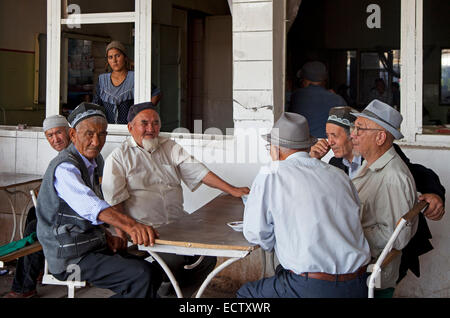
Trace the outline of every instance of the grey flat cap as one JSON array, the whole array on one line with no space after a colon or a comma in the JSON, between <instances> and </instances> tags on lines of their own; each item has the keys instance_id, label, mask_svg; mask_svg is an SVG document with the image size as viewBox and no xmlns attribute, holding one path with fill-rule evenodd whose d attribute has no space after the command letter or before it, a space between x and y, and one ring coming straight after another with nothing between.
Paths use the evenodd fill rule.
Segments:
<instances>
[{"instance_id":1,"label":"grey flat cap","mask_svg":"<svg viewBox=\"0 0 450 318\"><path fill-rule=\"evenodd\" d=\"M360 113L351 113L357 117L363 117L368 119L376 123L387 130L393 135L395 139L400 139L404 137L400 131L400 126L403 119L402 115L396 110L391 106L376 99L375 99Z\"/></svg>"},{"instance_id":2,"label":"grey flat cap","mask_svg":"<svg viewBox=\"0 0 450 318\"><path fill-rule=\"evenodd\" d=\"M305 117L299 114L290 112L284 112L274 125L270 133L261 137L265 140L276 145L291 149L305 149L310 147L317 142L317 138L310 136L308 123Z\"/></svg>"},{"instance_id":3,"label":"grey flat cap","mask_svg":"<svg viewBox=\"0 0 450 318\"><path fill-rule=\"evenodd\" d=\"M326 66L322 62L316 61L312 61L314 62L308 62L303 65L301 69L297 74L298 77L304 79L314 82L320 82L325 80L328 78L328 74Z\"/></svg>"},{"instance_id":4,"label":"grey flat cap","mask_svg":"<svg viewBox=\"0 0 450 318\"><path fill-rule=\"evenodd\" d=\"M61 115L54 115L46 118L45 119L43 122L43 128L44 132L50 129L58 127L69 127L69 124L65 117Z\"/></svg>"}]
</instances>

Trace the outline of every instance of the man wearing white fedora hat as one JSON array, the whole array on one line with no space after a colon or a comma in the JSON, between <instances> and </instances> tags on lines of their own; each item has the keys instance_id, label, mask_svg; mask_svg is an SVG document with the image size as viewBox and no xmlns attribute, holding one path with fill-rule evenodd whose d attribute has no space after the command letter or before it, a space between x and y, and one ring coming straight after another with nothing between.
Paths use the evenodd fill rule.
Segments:
<instances>
[{"instance_id":1,"label":"man wearing white fedora hat","mask_svg":"<svg viewBox=\"0 0 450 318\"><path fill-rule=\"evenodd\" d=\"M372 257L377 259L394 231L397 222L403 214L410 210L417 201L417 193L414 180L407 166L396 152L393 146L393 140L404 138L399 129L403 118L399 112L387 104L375 99L360 113L352 113L357 118L351 129L351 134L354 152L358 155L362 155L366 160L352 180L358 192L362 205L362 223L366 237L370 246ZM401 257L397 258L384 268L381 274L381 284L380 289L376 290L375 297L392 297L399 272ZM413 219L412 226L405 227L394 244L395 249L402 250L408 243L417 230L418 218Z\"/></svg>"},{"instance_id":2,"label":"man wearing white fedora hat","mask_svg":"<svg viewBox=\"0 0 450 318\"><path fill-rule=\"evenodd\" d=\"M370 260L370 250L359 219L360 204L356 190L348 176L341 170L309 156L309 149L317 140L310 135L307 120L301 114L285 112L275 124L270 134L262 136L270 143L270 154L273 161L269 167L263 167L254 180L244 211L244 235L249 242L257 244L266 251L274 249L280 263L274 276L246 284L238 290L237 297L247 298L296 297L367 297L366 268Z\"/></svg>"}]
</instances>

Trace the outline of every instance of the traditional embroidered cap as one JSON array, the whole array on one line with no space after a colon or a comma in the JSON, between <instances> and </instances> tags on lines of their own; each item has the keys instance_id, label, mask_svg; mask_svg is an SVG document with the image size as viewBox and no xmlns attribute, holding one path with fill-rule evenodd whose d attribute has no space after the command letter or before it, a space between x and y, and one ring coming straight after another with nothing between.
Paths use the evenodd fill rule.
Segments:
<instances>
[{"instance_id":1,"label":"traditional embroidered cap","mask_svg":"<svg viewBox=\"0 0 450 318\"><path fill-rule=\"evenodd\" d=\"M125 55L127 55L127 51L126 51L125 47L120 41L114 40L107 45L105 54L107 55L109 50L113 48L118 49Z\"/></svg>"},{"instance_id":2,"label":"traditional embroidered cap","mask_svg":"<svg viewBox=\"0 0 450 318\"><path fill-rule=\"evenodd\" d=\"M327 123L331 123L340 126L344 128L348 128L353 124L356 119L356 117L351 113L357 113L357 111L351 107L347 106L338 106L330 109L328 118Z\"/></svg>"},{"instance_id":3,"label":"traditional embroidered cap","mask_svg":"<svg viewBox=\"0 0 450 318\"><path fill-rule=\"evenodd\" d=\"M130 122L133 120L138 113L146 109L153 109L151 110L157 111L156 107L150 102L145 102L137 104L136 104L130 107L127 117L127 121Z\"/></svg>"},{"instance_id":4,"label":"traditional embroidered cap","mask_svg":"<svg viewBox=\"0 0 450 318\"><path fill-rule=\"evenodd\" d=\"M297 77L315 82L320 82L325 80L328 78L328 74L326 66L322 62L316 61L312 61L314 62L308 62L304 64L297 74Z\"/></svg>"},{"instance_id":5,"label":"traditional embroidered cap","mask_svg":"<svg viewBox=\"0 0 450 318\"><path fill-rule=\"evenodd\" d=\"M44 119L43 124L43 128L44 132L50 129L58 127L69 127L69 124L65 117L61 115L52 115L54 116L50 116Z\"/></svg>"},{"instance_id":6,"label":"traditional embroidered cap","mask_svg":"<svg viewBox=\"0 0 450 318\"><path fill-rule=\"evenodd\" d=\"M77 106L70 114L68 117L68 120L72 128L75 128L77 124L86 119L95 116L100 116L106 119L105 110L103 107L96 104L84 102L83 102Z\"/></svg>"},{"instance_id":7,"label":"traditional embroidered cap","mask_svg":"<svg viewBox=\"0 0 450 318\"><path fill-rule=\"evenodd\" d=\"M400 131L400 126L403 119L402 115L396 110L391 106L376 99L369 103L365 109L360 113L351 113L357 117L363 117L368 119L376 123L387 130L393 135L395 139L400 139L404 137Z\"/></svg>"},{"instance_id":8,"label":"traditional embroidered cap","mask_svg":"<svg viewBox=\"0 0 450 318\"><path fill-rule=\"evenodd\" d=\"M317 142L317 138L310 135L308 122L305 117L299 114L290 112L284 112L274 125L270 133L261 137L265 140L276 145L291 149L302 149L309 148Z\"/></svg>"}]
</instances>

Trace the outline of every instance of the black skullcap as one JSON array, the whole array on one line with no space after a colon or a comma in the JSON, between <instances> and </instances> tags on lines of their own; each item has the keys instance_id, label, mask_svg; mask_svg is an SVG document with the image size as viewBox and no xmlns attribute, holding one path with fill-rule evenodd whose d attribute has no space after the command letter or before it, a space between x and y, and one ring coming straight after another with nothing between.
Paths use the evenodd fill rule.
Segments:
<instances>
[{"instance_id":1,"label":"black skullcap","mask_svg":"<svg viewBox=\"0 0 450 318\"><path fill-rule=\"evenodd\" d=\"M345 128L349 128L353 124L356 119L356 118L352 113L358 112L356 110L351 107L347 106L337 106L339 107L334 107L330 109L328 118L327 123L330 123L338 125Z\"/></svg>"},{"instance_id":2,"label":"black skullcap","mask_svg":"<svg viewBox=\"0 0 450 318\"><path fill-rule=\"evenodd\" d=\"M83 102L77 106L70 114L68 117L68 121L69 121L71 127L74 128L77 124L86 119L95 116L100 116L106 119L105 111L104 107L101 106L96 104L84 102Z\"/></svg>"},{"instance_id":3,"label":"black skullcap","mask_svg":"<svg viewBox=\"0 0 450 318\"><path fill-rule=\"evenodd\" d=\"M134 118L135 118L137 114L144 110L149 109L153 109L151 110L157 111L156 107L150 102L144 102L142 103L136 104L130 107L129 112L128 110L127 120L129 124Z\"/></svg>"}]
</instances>

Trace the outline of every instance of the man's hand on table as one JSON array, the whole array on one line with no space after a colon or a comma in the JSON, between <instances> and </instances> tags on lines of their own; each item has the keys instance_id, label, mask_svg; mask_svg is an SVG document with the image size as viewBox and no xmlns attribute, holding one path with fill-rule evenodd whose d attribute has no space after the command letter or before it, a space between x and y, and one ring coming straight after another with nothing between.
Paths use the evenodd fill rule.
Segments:
<instances>
[{"instance_id":1,"label":"man's hand on table","mask_svg":"<svg viewBox=\"0 0 450 318\"><path fill-rule=\"evenodd\" d=\"M445 212L445 210L444 205L442 199L437 195L432 193L429 193L419 196L419 201L423 201L423 200L429 203L429 205L425 211L424 210L424 214L428 219L436 221L440 220L443 216Z\"/></svg>"},{"instance_id":2,"label":"man's hand on table","mask_svg":"<svg viewBox=\"0 0 450 318\"><path fill-rule=\"evenodd\" d=\"M135 225L131 226L130 228L126 230L127 234L131 237L130 238L134 245L135 244L147 246L153 246L155 242L155 239L159 237L159 233L151 226L145 225L138 222L136 222Z\"/></svg>"}]
</instances>

